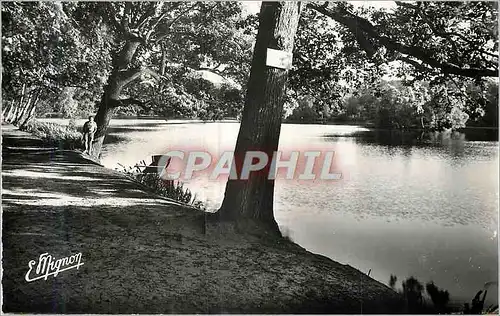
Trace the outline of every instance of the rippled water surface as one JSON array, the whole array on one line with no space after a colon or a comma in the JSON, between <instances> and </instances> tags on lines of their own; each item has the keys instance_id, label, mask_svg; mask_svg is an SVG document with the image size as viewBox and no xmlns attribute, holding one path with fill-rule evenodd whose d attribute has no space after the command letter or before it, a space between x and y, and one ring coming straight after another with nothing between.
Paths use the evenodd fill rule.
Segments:
<instances>
[{"instance_id":1,"label":"rippled water surface","mask_svg":"<svg viewBox=\"0 0 500 316\"><path fill-rule=\"evenodd\" d=\"M279 144L282 150L307 149L335 150L337 167L345 178L340 181L319 181L301 182L290 180L279 180L276 185L275 215L282 230L296 242L311 251L325 255L337 261L354 266L384 283L388 282L390 274L396 274L399 280L413 275L423 282L432 281L450 292L452 299L470 300L485 283L498 280L498 142L457 133L453 134L413 135L408 138L386 132L376 132L352 126L298 125L284 124ZM239 127L238 123L196 123L135 120L115 120L103 151L102 164L113 169L117 163L132 165L143 159L149 162L150 156L164 153L174 148L203 149L213 152L234 148ZM205 175L186 182L187 186L212 208L216 208L222 203L225 181L209 181ZM490 302L497 301L497 285L493 285L488 295Z\"/></svg>"}]
</instances>

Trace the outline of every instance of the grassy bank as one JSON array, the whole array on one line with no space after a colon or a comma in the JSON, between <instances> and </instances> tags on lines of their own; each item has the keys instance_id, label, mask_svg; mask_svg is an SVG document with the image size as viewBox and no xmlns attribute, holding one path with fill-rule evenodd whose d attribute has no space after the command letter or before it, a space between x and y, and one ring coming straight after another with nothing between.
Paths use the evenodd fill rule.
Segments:
<instances>
[{"instance_id":1,"label":"grassy bank","mask_svg":"<svg viewBox=\"0 0 500 316\"><path fill-rule=\"evenodd\" d=\"M80 149L84 147L81 128L78 128L74 123L67 126L60 125L55 123L45 122L41 122L34 119L19 128L22 130L30 133L43 140L47 144L62 149L67 149L71 150L76 149Z\"/></svg>"},{"instance_id":2,"label":"grassy bank","mask_svg":"<svg viewBox=\"0 0 500 316\"><path fill-rule=\"evenodd\" d=\"M147 165L143 160L141 162L132 167L131 165L127 167L119 164L122 168L117 170L125 174L132 179L143 185L152 192L161 196L175 200L203 211L206 211L206 206L202 201L198 200L196 194L194 194L179 181L169 180L162 179L156 172L144 172Z\"/></svg>"}]
</instances>

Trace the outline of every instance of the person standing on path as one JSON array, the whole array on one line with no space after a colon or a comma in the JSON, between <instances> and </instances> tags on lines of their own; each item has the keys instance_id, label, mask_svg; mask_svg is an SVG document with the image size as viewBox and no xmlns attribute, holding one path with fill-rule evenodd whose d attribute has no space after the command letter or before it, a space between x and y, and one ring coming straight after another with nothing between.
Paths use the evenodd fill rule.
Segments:
<instances>
[{"instance_id":1,"label":"person standing on path","mask_svg":"<svg viewBox=\"0 0 500 316\"><path fill-rule=\"evenodd\" d=\"M83 136L85 145L85 149L84 153L88 153L88 155L91 155L92 149L92 144L94 139L94 135L97 129L97 125L94 120L94 116L89 116L89 119L85 123L83 126Z\"/></svg>"}]
</instances>

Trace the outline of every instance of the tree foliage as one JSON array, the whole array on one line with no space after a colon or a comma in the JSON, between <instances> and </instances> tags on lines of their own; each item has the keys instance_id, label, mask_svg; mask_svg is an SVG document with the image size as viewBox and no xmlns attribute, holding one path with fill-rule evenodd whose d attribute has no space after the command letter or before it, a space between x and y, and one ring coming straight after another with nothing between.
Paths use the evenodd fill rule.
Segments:
<instances>
[{"instance_id":1,"label":"tree foliage","mask_svg":"<svg viewBox=\"0 0 500 316\"><path fill-rule=\"evenodd\" d=\"M60 112L65 115L82 111L67 111L68 99L58 94L66 95L70 89L77 88L76 94L85 105L99 101L113 71L124 86L120 94L120 106L136 113L147 112L157 114L173 112L166 108L171 104L182 103L184 108L196 103L196 96L188 93L184 87L184 75L195 70L206 70L236 81L241 86L247 77L251 50L251 34L245 33L244 17L240 15L241 3L195 2L137 2L19 3L11 2L3 5L3 78L4 100L21 96L23 84L28 85L28 90L43 87L44 96L38 102L42 104L49 101L53 106L41 108L46 112ZM139 44L132 57L122 54L126 45L130 42ZM128 58L130 63L118 65ZM164 103L165 99L178 101ZM158 80L151 80L150 74ZM157 97L165 93L165 97Z\"/></svg>"},{"instance_id":2,"label":"tree foliage","mask_svg":"<svg viewBox=\"0 0 500 316\"><path fill-rule=\"evenodd\" d=\"M121 86L115 105L121 114L138 114L210 119L238 116L241 112L257 27L258 15L243 16L240 2L48 2L36 3L8 2L2 5L3 86L4 108L36 101L38 115L56 112L64 116L87 115L102 100L105 90L113 80ZM493 119L498 111L494 98L495 82L482 80L489 76L498 76L498 55L497 4L493 2L399 2L391 9L356 7L346 2L309 2L302 11L295 43L293 67L290 71L286 94L285 116L293 114L292 119L304 117L321 120L345 118L350 115L372 119L363 108L353 112L354 99L370 90L379 105L384 94L386 104L379 109L391 117L385 125L396 126L409 125L402 117L417 113L428 127L462 126L465 118L470 125L498 126L498 119ZM403 100L405 94L415 92L415 86L425 86L433 99L424 110ZM221 85L202 77L193 79L191 74L202 71L209 72L237 85L237 90L230 84ZM399 77L403 85L393 83L397 91L381 90L382 77ZM133 42L136 48L126 50Z\"/></svg>"},{"instance_id":3,"label":"tree foliage","mask_svg":"<svg viewBox=\"0 0 500 316\"><path fill-rule=\"evenodd\" d=\"M341 3L309 3L309 7L332 18L346 31L344 37L348 43L349 38L372 60L379 63L394 60L399 60L410 65L416 79L424 79L454 75L478 79L484 77L498 77L498 28L497 24L498 10L497 2L483 2L396 2L397 6L394 10L354 9L352 5Z\"/></svg>"},{"instance_id":4,"label":"tree foliage","mask_svg":"<svg viewBox=\"0 0 500 316\"><path fill-rule=\"evenodd\" d=\"M307 96L315 98L312 105L308 107L303 104L288 119L321 120L334 116L338 120L355 118L374 122L378 126L392 128L407 126L438 129L463 127L465 123L498 126L495 122L480 119L486 114L484 109L488 103L489 114L497 112L492 103L486 101L489 97L488 89L495 86L494 81L484 79L489 76L497 76L498 46L496 19L498 15L496 3L489 2L471 3L433 2L397 3L394 9L376 9L368 7L356 7L346 2L311 2L306 6L310 9L303 12L296 40L294 67L290 73L289 95L297 99ZM410 98L420 94L421 87L425 87L426 93L433 98L417 106ZM360 103L368 103L369 110L355 107ZM382 82L391 81L392 91ZM363 98L356 100L363 93Z\"/></svg>"},{"instance_id":5,"label":"tree foliage","mask_svg":"<svg viewBox=\"0 0 500 316\"><path fill-rule=\"evenodd\" d=\"M10 2L2 4L2 80L2 90L4 103L20 103L19 107L27 100L50 101L56 104L62 99L59 95L68 89L79 89L80 94L86 94L89 99L95 98L102 90L102 85L108 70L104 65L109 56L106 52L106 44L102 42L94 42L91 50L89 39L75 27L73 19L69 16L60 3L52 2Z\"/></svg>"}]
</instances>

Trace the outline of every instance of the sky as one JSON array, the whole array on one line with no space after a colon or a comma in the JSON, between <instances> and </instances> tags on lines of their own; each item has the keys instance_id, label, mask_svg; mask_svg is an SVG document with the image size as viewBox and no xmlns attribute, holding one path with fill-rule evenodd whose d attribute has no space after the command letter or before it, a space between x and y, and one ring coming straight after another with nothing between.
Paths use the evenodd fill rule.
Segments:
<instances>
[{"instance_id":1,"label":"sky","mask_svg":"<svg viewBox=\"0 0 500 316\"><path fill-rule=\"evenodd\" d=\"M395 2L393 1L348 1L351 3L355 6L372 6L376 8L388 8L395 7ZM242 1L242 4L244 9L247 14L254 14L259 12L260 8L261 1Z\"/></svg>"}]
</instances>

